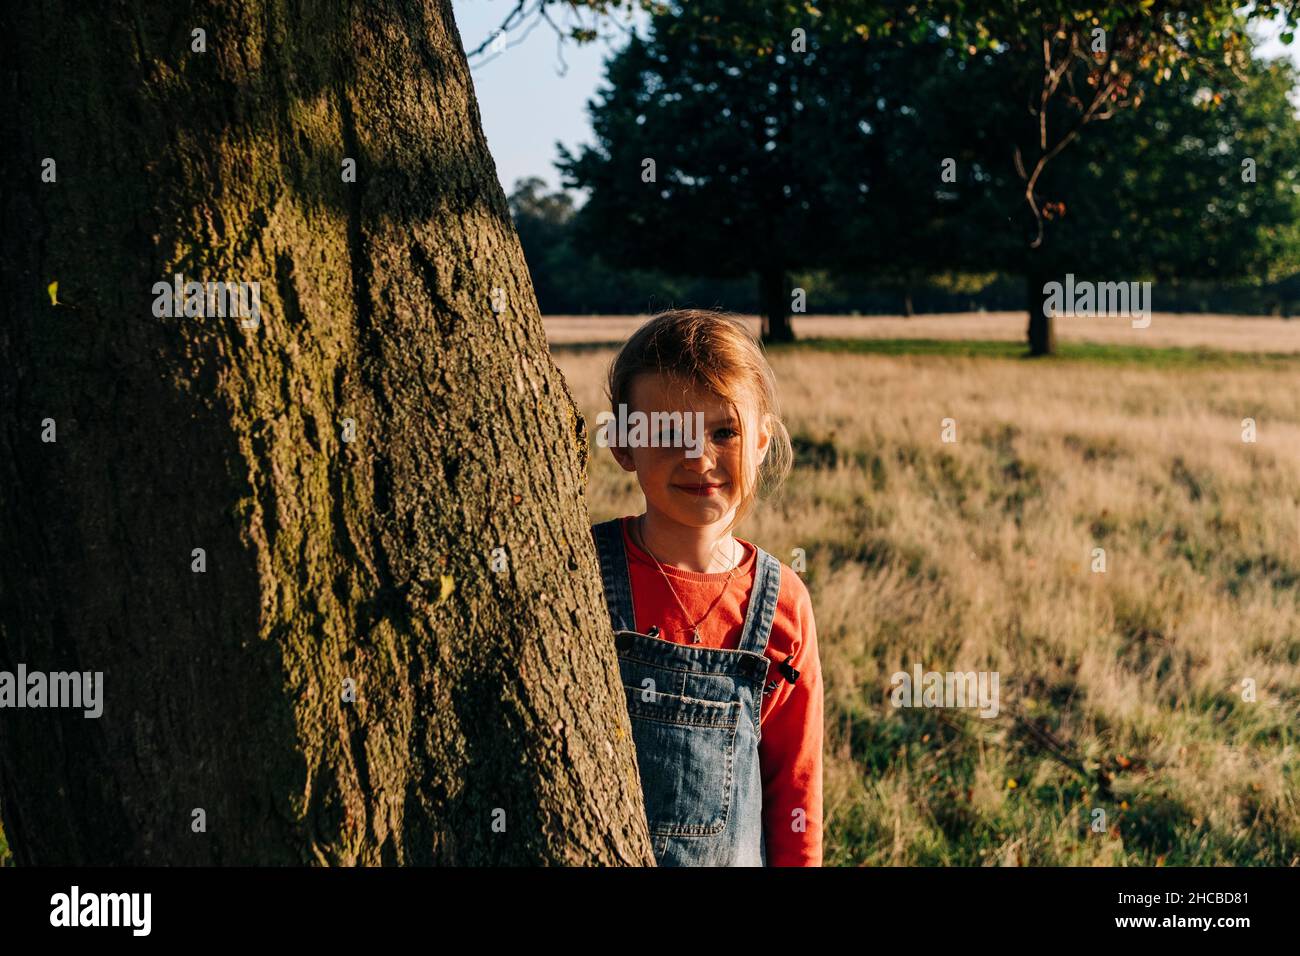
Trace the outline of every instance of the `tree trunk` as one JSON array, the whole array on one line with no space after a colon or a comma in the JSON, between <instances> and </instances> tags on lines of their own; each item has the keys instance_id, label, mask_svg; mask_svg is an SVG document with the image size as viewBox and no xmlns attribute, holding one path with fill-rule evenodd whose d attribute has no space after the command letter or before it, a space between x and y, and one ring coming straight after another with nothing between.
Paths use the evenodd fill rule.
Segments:
<instances>
[{"instance_id":1,"label":"tree trunk","mask_svg":"<svg viewBox=\"0 0 1300 956\"><path fill-rule=\"evenodd\" d=\"M0 808L18 864L653 864L632 743L584 500L586 428L549 356L533 290L485 140L450 0L213 4L128 0L103 7L36 0L13 9L0 42L4 155L0 324L0 670L103 672L103 713L31 708L0 713ZM154 285L183 279L260 283L261 322L249 330L233 317L156 317ZM42 182L43 158L56 160L56 182ZM344 159L356 160L355 182L343 181Z\"/></svg>"},{"instance_id":2,"label":"tree trunk","mask_svg":"<svg viewBox=\"0 0 1300 956\"><path fill-rule=\"evenodd\" d=\"M1045 314L1044 305L1046 296L1043 291L1044 285L1054 279L1051 272L1039 263L1031 261L1026 270L1026 286L1028 321L1027 335L1030 354L1036 356L1050 355L1056 352L1054 321L1054 316Z\"/></svg>"},{"instance_id":3,"label":"tree trunk","mask_svg":"<svg viewBox=\"0 0 1300 956\"><path fill-rule=\"evenodd\" d=\"M762 311L762 341L769 343L794 341L794 336L789 316L790 294L789 281L784 269L777 267L771 267L761 270L758 277L759 281L760 302Z\"/></svg>"}]
</instances>

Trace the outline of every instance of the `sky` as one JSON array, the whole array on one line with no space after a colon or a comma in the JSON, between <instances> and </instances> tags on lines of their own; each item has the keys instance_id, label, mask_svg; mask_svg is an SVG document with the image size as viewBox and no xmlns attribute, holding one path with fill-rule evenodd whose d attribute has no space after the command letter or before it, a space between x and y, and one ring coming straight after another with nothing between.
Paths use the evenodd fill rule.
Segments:
<instances>
[{"instance_id":1,"label":"sky","mask_svg":"<svg viewBox=\"0 0 1300 956\"><path fill-rule=\"evenodd\" d=\"M519 177L538 176L547 181L549 192L559 188L559 176L552 163L559 157L554 142L561 141L570 149L593 141L585 103L594 96L603 76L605 58L627 41L617 26L601 28L618 40L600 40L580 45L568 40L559 49L555 29L541 22L525 36L523 28L512 30L505 39L506 49L494 57L492 53L480 54L471 61L471 72L485 133L502 184L508 195ZM453 0L454 15L465 49L472 50L492 35L515 5L513 0ZM566 25L564 14L557 9L551 15L562 28ZM638 11L634 23L644 24L645 16Z\"/></svg>"},{"instance_id":2,"label":"sky","mask_svg":"<svg viewBox=\"0 0 1300 956\"><path fill-rule=\"evenodd\" d=\"M547 182L547 192L560 188L559 177L552 163L559 157L555 145L558 139L572 151L580 144L592 142L586 106L603 80L604 60L624 43L627 35L616 26L601 28L613 38L580 45L568 40L560 47L555 29L542 21L529 30L515 28L505 38L506 47L500 54L483 53L472 60L471 71L485 133L503 187L509 195L517 179L535 175ZM514 0L453 0L454 16L465 48L469 51L491 37L515 5ZM1266 58L1288 54L1300 67L1300 39L1288 48L1275 39L1281 30L1266 28L1259 33L1264 42L1257 52ZM562 28L567 19L557 3L551 15ZM632 24L643 29L646 17L638 11ZM1294 97L1300 112L1300 90ZM575 194L578 206L584 199Z\"/></svg>"}]
</instances>

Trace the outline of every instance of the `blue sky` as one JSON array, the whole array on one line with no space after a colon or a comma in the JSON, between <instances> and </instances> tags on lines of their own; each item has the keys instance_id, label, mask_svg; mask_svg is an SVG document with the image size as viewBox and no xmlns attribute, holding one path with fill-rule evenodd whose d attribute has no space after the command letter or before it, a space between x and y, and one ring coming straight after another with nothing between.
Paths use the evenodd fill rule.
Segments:
<instances>
[{"instance_id":1,"label":"blue sky","mask_svg":"<svg viewBox=\"0 0 1300 956\"><path fill-rule=\"evenodd\" d=\"M601 82L604 59L626 39L613 25L601 31L617 35L621 41L597 41L581 45L568 41L557 51L557 32L545 23L539 23L525 38L523 29L515 29L506 37L507 50L493 58L490 53L475 58L470 66L486 137L504 189L510 193L516 179L534 175L542 177L551 189L559 188L559 177L552 164L558 156L554 143L559 139L572 150L577 144L592 141L585 105ZM514 6L514 0L453 0L454 14L464 47L471 50L490 37ZM552 15L562 28L567 20L557 8ZM638 12L636 22L644 22L644 16Z\"/></svg>"},{"instance_id":2,"label":"blue sky","mask_svg":"<svg viewBox=\"0 0 1300 956\"><path fill-rule=\"evenodd\" d=\"M551 190L559 187L559 178L553 166L557 153L554 142L561 141L570 148L591 140L586 104L602 81L604 59L626 39L616 26L602 28L616 39L579 45L569 41L558 49L556 32L547 23L537 23L526 36L524 29L514 29L506 38L507 49L494 56L490 53L476 57L470 68L485 132L502 185L509 194L516 180L533 174L545 180ZM464 47L472 49L491 36L515 5L513 0L453 0L454 14ZM1288 54L1300 65L1300 41L1289 50L1275 39L1279 30L1263 30L1261 36L1270 37L1258 51L1268 57ZM565 15L556 4L551 15L562 28L566 25ZM643 24L645 18L639 11L633 24Z\"/></svg>"}]
</instances>

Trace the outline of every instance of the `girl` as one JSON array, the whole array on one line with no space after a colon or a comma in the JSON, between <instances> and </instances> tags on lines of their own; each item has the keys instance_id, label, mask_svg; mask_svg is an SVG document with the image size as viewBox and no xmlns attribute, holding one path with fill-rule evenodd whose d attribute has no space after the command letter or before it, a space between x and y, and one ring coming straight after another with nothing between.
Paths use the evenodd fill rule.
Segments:
<instances>
[{"instance_id":1,"label":"girl","mask_svg":"<svg viewBox=\"0 0 1300 956\"><path fill-rule=\"evenodd\" d=\"M740 322L716 312L675 309L655 317L631 336L610 368L607 391L614 412L651 422L651 431L627 429L624 446L608 441L619 466L635 474L645 498L645 512L593 526L633 732L653 849L659 865L821 865L823 693L809 592L794 572L762 549L731 533L753 506L763 472L779 484L791 469L790 439L779 417L774 375L757 343ZM703 434L691 429L703 417Z\"/></svg>"}]
</instances>

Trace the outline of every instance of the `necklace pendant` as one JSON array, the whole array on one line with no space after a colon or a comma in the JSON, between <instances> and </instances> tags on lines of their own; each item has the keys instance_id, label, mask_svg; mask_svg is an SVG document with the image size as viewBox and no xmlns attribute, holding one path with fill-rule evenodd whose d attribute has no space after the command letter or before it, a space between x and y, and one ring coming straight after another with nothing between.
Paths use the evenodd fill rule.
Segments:
<instances>
[{"instance_id":1,"label":"necklace pendant","mask_svg":"<svg viewBox=\"0 0 1300 956\"><path fill-rule=\"evenodd\" d=\"M701 635L699 631L698 627L693 629L693 635L692 642L697 644L701 643L702 639Z\"/></svg>"}]
</instances>

